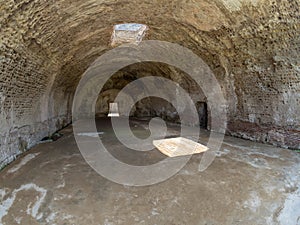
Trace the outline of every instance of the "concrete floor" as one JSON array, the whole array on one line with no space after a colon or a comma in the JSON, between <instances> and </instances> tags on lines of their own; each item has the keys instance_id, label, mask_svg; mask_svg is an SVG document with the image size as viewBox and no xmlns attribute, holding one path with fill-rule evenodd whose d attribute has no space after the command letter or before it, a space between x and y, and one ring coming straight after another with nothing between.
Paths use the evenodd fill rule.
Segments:
<instances>
[{"instance_id":1,"label":"concrete floor","mask_svg":"<svg viewBox=\"0 0 300 225\"><path fill-rule=\"evenodd\" d=\"M63 137L55 142L40 144L29 151L13 163L0 172L0 224L55 224L59 225L66 224L87 225L100 224L110 225L117 224L198 225L230 225L239 224L243 225L272 224L296 225L300 223L300 154L292 151L230 137L226 137L222 147L212 165L205 172L198 172L198 166L202 155L194 155L189 162L179 173L163 183L145 187L129 187L114 183L98 175L83 159L77 147L72 131L72 125L61 131ZM112 154L124 161L136 164L142 164L156 161L165 157L159 151L137 154L125 148L118 142L109 138L112 132L109 122L98 119L97 124L100 130L105 132L101 136L112 149ZM135 122L134 130L142 135L148 132L145 128L145 122ZM202 132L200 142L204 143L207 139L207 132ZM177 126L169 128L174 133L178 132Z\"/></svg>"}]
</instances>

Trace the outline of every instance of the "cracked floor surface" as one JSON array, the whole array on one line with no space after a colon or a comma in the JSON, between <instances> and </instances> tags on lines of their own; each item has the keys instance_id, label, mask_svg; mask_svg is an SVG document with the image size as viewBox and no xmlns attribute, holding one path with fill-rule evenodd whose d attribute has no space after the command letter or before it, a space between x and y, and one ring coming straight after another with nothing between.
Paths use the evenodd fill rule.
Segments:
<instances>
[{"instance_id":1,"label":"cracked floor surface","mask_svg":"<svg viewBox=\"0 0 300 225\"><path fill-rule=\"evenodd\" d=\"M61 131L63 137L55 142L38 144L0 172L0 224L8 225L17 224L74 224L78 225L95 224L107 225L122 224L150 224L175 225L179 224L204 225L222 224L227 225L241 224L242 225L264 224L300 225L300 154L292 151L230 137L226 137L221 149L217 152L217 156L212 165L205 172L199 172L198 167L202 154L194 155L184 168L178 173L166 181L155 185L143 187L130 187L114 183L100 176L86 163L77 147L72 130L72 125ZM128 150L111 137L113 132L109 121L100 118L97 122L99 135L106 145L110 147L113 155L124 161L139 164L154 162L165 157L159 152L154 150L148 153L136 154ZM148 133L146 121L133 121L132 129L142 136ZM208 135L207 131L202 131L199 142L203 143L207 142ZM174 134L178 133L178 129L175 125L169 128Z\"/></svg>"}]
</instances>

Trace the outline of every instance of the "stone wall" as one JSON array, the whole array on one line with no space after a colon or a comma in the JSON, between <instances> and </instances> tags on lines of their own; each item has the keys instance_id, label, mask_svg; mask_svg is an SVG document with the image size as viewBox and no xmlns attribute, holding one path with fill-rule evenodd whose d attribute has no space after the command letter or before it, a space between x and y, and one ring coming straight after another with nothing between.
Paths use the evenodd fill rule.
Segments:
<instances>
[{"instance_id":1,"label":"stone wall","mask_svg":"<svg viewBox=\"0 0 300 225\"><path fill-rule=\"evenodd\" d=\"M70 122L72 97L82 74L96 58L111 48L111 36L114 25L127 22L134 22L147 25L149 29L145 39L162 40L177 43L189 48L202 58L211 67L221 84L228 102L229 134L292 148L299 148L299 134L300 108L299 104L300 82L300 53L300 1L276 0L204 0L194 1L171 0L157 1L89 0L85 1L79 0L9 0L1 2L0 33L0 106L0 166L7 164L16 156L39 141L43 137Z\"/></svg>"},{"instance_id":2,"label":"stone wall","mask_svg":"<svg viewBox=\"0 0 300 225\"><path fill-rule=\"evenodd\" d=\"M38 56L34 53L30 51L21 49L14 50L7 46L2 44L1 49L2 54L0 59L1 63L0 90L0 101L1 105L0 112L0 168L13 160L18 155L27 150L43 138L50 135L71 121L70 114L67 113L67 107L62 108L60 112L55 112L53 99L51 102L51 93L49 89L50 83L49 77L47 76L48 72Z\"/></svg>"}]
</instances>

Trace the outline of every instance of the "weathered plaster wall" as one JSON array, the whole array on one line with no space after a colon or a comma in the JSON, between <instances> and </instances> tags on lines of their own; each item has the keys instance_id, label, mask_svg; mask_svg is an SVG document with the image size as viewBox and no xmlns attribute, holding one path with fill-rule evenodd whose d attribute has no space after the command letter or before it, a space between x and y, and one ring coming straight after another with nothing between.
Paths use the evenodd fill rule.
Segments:
<instances>
[{"instance_id":1,"label":"weathered plaster wall","mask_svg":"<svg viewBox=\"0 0 300 225\"><path fill-rule=\"evenodd\" d=\"M73 94L81 75L96 58L111 48L110 39L113 25L125 22L135 22L145 24L150 28L145 39L163 40L177 43L189 48L205 60L212 69L221 83L228 102L229 133L246 138L275 144L286 147L299 148L300 94L300 34L300 0L276 0L201 0L197 1L189 0L150 0L133 1L113 0L46 0L7 0L0 3L0 66L1 70L0 79L0 166L10 162L14 156L36 143L37 141L70 121L70 110Z\"/></svg>"}]
</instances>

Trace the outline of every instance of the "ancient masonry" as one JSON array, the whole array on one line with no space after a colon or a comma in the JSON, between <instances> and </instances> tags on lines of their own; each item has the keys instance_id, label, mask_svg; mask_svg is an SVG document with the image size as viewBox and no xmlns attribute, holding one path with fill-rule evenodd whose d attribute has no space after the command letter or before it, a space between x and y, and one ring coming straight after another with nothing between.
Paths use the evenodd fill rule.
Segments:
<instances>
[{"instance_id":1,"label":"ancient masonry","mask_svg":"<svg viewBox=\"0 0 300 225\"><path fill-rule=\"evenodd\" d=\"M112 47L110 43L113 27L120 22L135 22L148 25L148 31L145 39L169 41L183 45L198 55L210 66L220 83L227 101L228 134L256 141L268 143L287 148L300 149L300 119L300 4L299 0L292 1L282 0L217 0L193 2L189 1L173 0L158 1L155 8L152 1L143 0L139 1L101 1L91 0L87 1L75 0L71 4L66 0L50 1L42 0L8 0L1 3L0 36L0 168L9 163L18 155L37 143L44 137L49 135L71 122L72 97L82 74L96 58ZM181 72L155 63L139 67L140 73L158 72L163 76L179 81ZM120 80L129 74L137 77L136 65L119 74ZM183 79L182 85L192 91L193 82ZM118 89L117 84L111 84L107 89ZM203 97L199 94L199 100Z\"/></svg>"}]
</instances>

